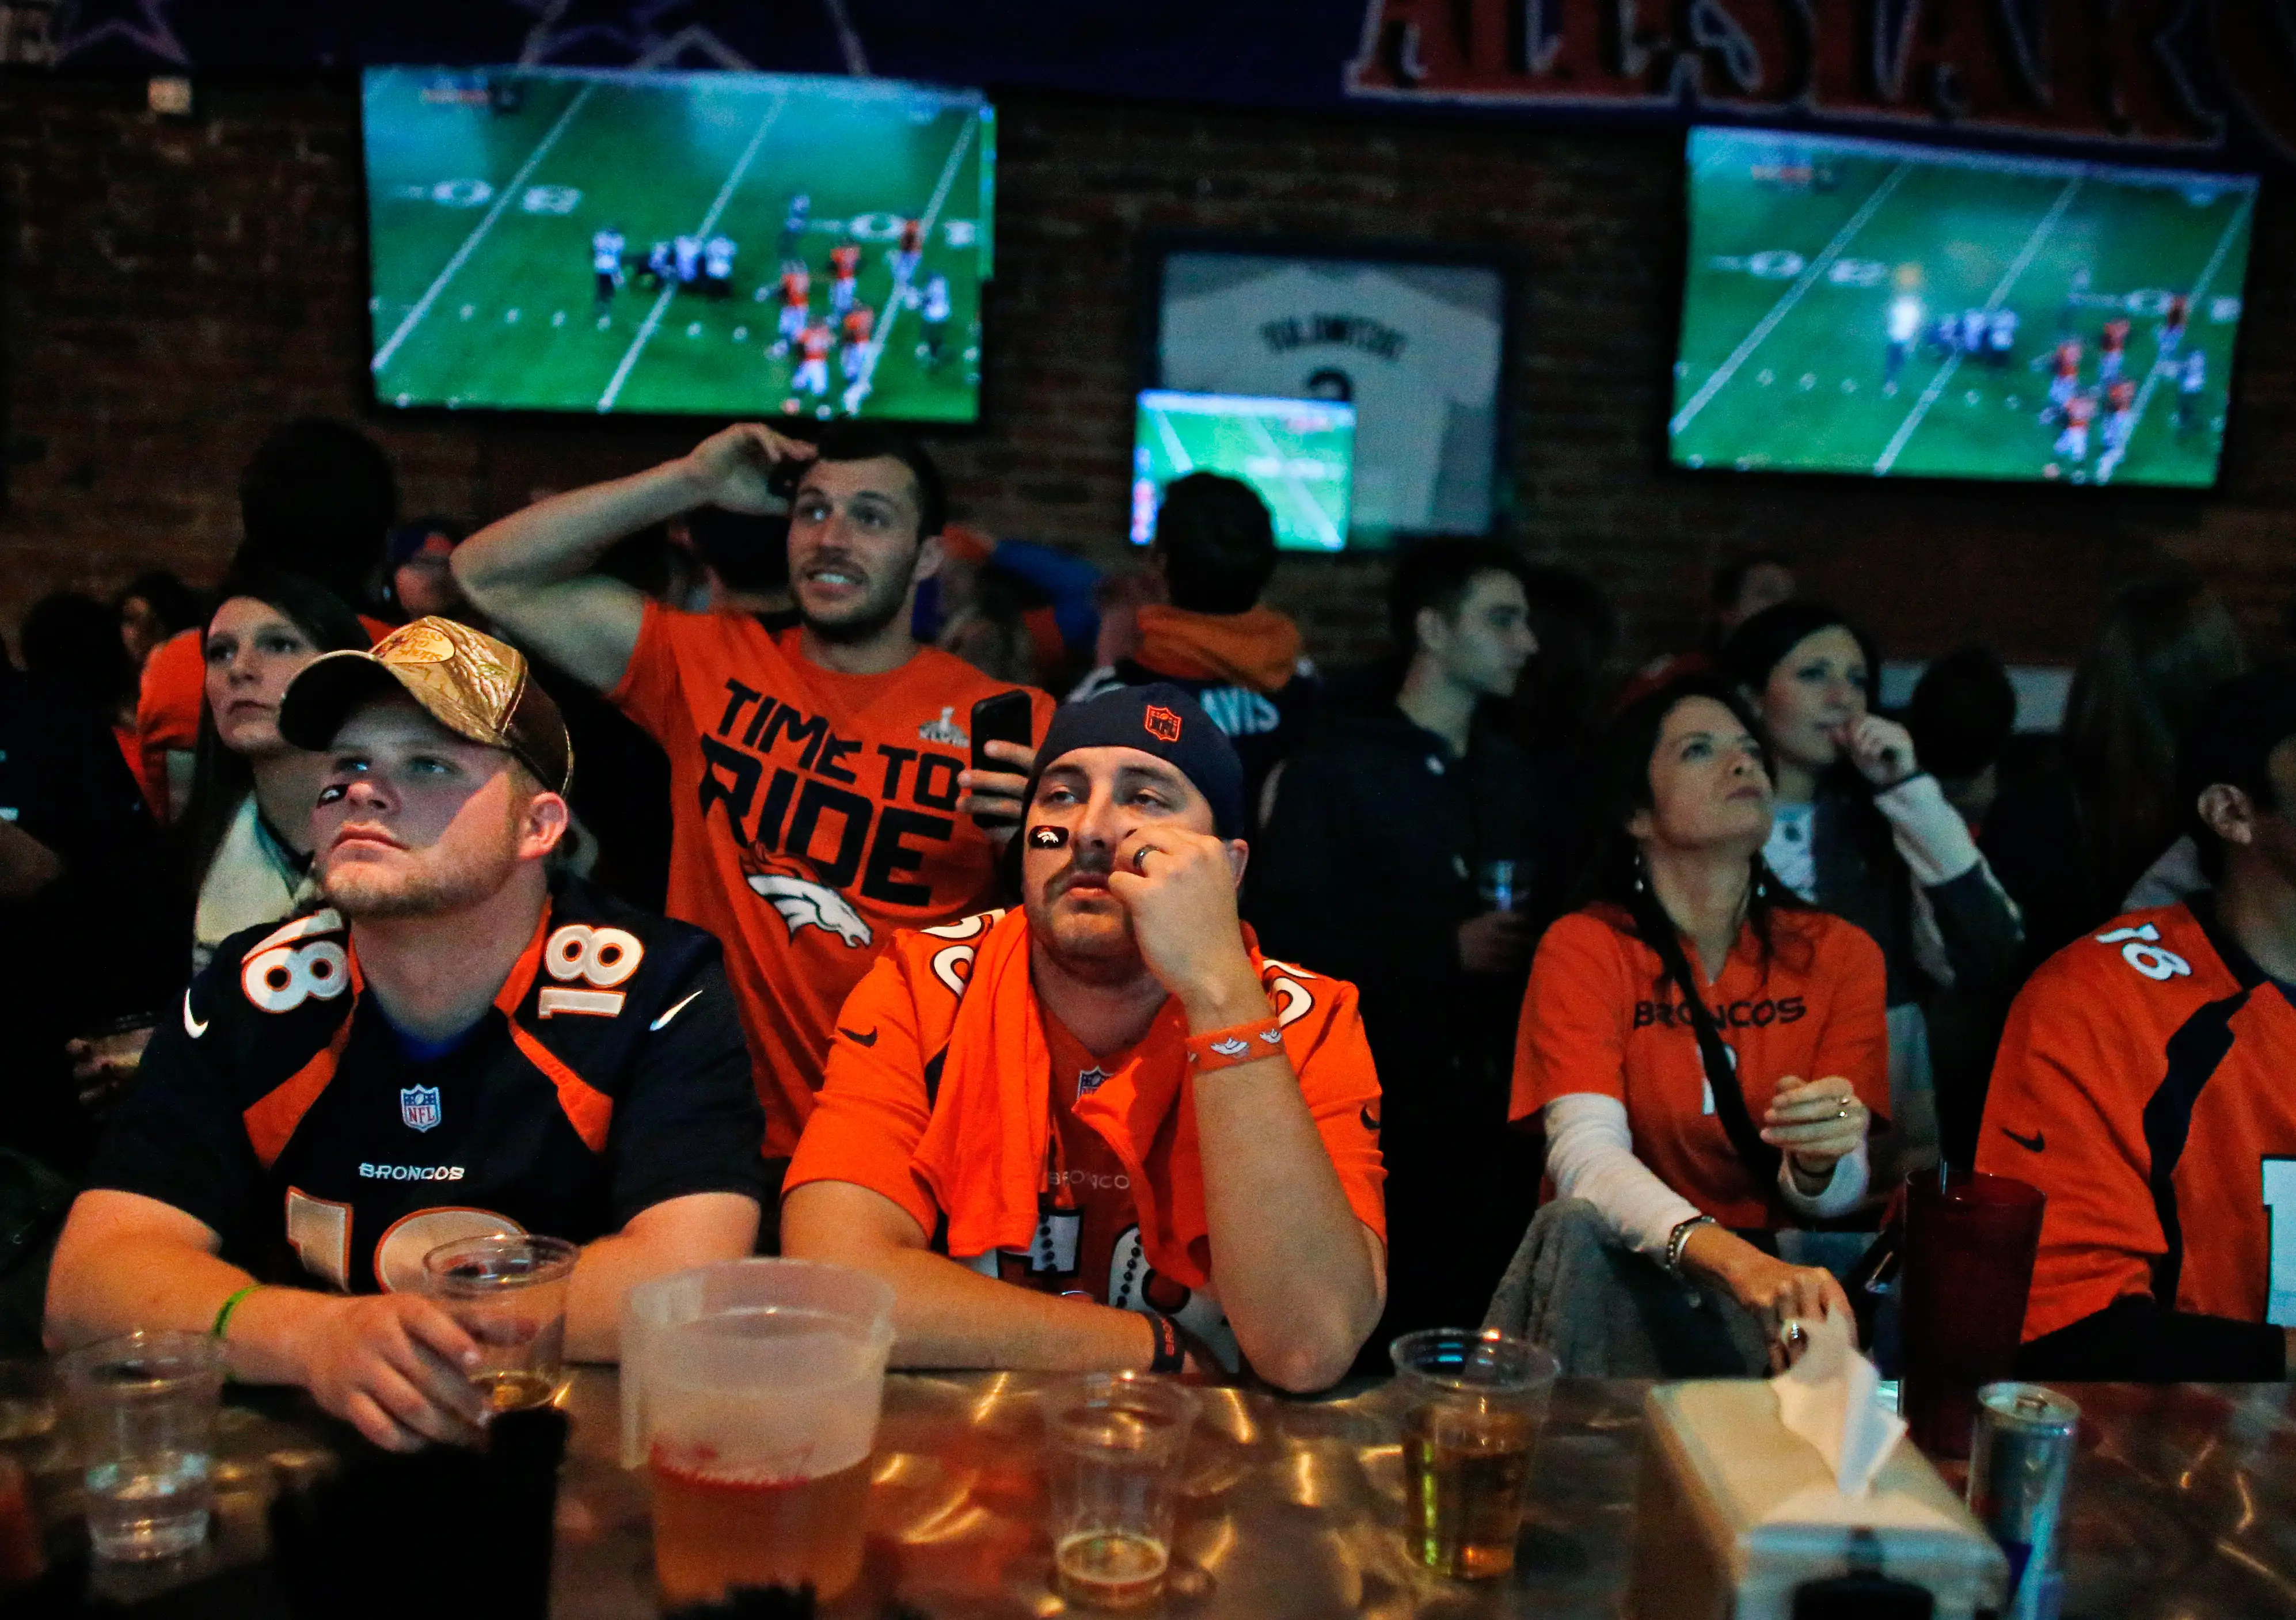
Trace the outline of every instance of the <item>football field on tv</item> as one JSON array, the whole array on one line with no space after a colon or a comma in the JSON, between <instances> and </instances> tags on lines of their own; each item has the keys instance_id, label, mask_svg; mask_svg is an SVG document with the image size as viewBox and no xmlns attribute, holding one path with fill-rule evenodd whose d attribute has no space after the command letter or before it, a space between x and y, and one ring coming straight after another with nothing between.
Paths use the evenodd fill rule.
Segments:
<instances>
[{"instance_id":1,"label":"football field on tv","mask_svg":"<svg viewBox=\"0 0 2296 1620\"><path fill-rule=\"evenodd\" d=\"M387 405L742 415L845 413L849 381L832 354L825 394L791 392L799 355L775 356L784 223L793 194L810 196L810 217L787 243L812 273L811 311L827 318L830 249L849 240L862 249L857 298L877 314L876 352L857 414L926 421L971 421L977 414L980 284L988 271L992 207L994 117L975 99L895 84L730 74L656 75L519 71L512 96L498 93L504 77L392 68L366 74L364 123L368 168L373 384ZM737 244L727 291L657 282L640 273L653 241L722 233ZM952 307L938 363L920 354L924 332L915 293L936 274L947 276ZM625 237L623 283L603 303L595 297L591 238L609 225ZM922 221L922 261L903 298L890 260L905 219Z\"/></svg>"},{"instance_id":2,"label":"football field on tv","mask_svg":"<svg viewBox=\"0 0 2296 1620\"><path fill-rule=\"evenodd\" d=\"M2206 487L2216 478L2255 199L2253 182L2240 176L2142 171L1753 132L1700 129L1691 138L1689 255L1669 437L1673 461L1692 467L2087 482L2096 480L2105 408L2101 401L2085 457L2058 453L2059 426L2046 421L2052 352L2062 335L2082 341L2080 389L2098 390L2099 337L2108 319L2130 322L2123 375L2136 387L2130 439L2112 482ZM2014 312L2016 343L2008 356L1962 351L1932 337L1939 317L1968 310ZM2189 299L2189 323L2173 360L2203 355L2206 387L2187 400L2160 343L2162 316L2173 294ZM1921 306L1921 330L1894 380L1885 376L1890 304L1909 293Z\"/></svg>"},{"instance_id":3,"label":"football field on tv","mask_svg":"<svg viewBox=\"0 0 2296 1620\"><path fill-rule=\"evenodd\" d=\"M1189 395L1152 390L1139 396L1135 438L1135 479L1160 492L1174 479L1197 470L1222 473L1248 482L1268 507L1279 547L1291 550L1336 551L1344 547L1349 535L1354 431L1353 410L1324 402L1292 402Z\"/></svg>"}]
</instances>

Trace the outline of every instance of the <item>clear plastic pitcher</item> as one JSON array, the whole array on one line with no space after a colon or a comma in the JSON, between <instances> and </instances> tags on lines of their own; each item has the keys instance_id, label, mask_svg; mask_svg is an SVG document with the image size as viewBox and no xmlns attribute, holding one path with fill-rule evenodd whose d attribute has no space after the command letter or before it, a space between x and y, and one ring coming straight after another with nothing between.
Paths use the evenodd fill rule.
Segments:
<instances>
[{"instance_id":1,"label":"clear plastic pitcher","mask_svg":"<svg viewBox=\"0 0 2296 1620\"><path fill-rule=\"evenodd\" d=\"M732 1587L811 1584L824 1600L843 1592L859 1575L873 1441L892 1338L893 1289L874 1277L833 1264L754 1258L688 1270L637 1287L626 1297L622 1318L624 1462L648 1466L653 1485L657 1570L666 1607L724 1600Z\"/></svg>"}]
</instances>

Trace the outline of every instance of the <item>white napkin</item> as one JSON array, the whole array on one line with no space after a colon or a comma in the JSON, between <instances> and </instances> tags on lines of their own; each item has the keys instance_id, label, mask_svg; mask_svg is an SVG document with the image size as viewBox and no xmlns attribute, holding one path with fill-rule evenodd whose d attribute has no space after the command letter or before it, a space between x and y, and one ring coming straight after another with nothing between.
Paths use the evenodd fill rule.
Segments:
<instances>
[{"instance_id":1,"label":"white napkin","mask_svg":"<svg viewBox=\"0 0 2296 1620\"><path fill-rule=\"evenodd\" d=\"M1849 1321L1843 1315L1798 1321L1808 1338L1805 1352L1792 1368L1770 1380L1785 1428L1815 1447L1833 1473L1838 1493L1845 1500L1858 1501L1869 1496L1874 1478L1906 1428L1905 1422L1878 1402L1879 1374L1874 1364L1853 1347Z\"/></svg>"}]
</instances>

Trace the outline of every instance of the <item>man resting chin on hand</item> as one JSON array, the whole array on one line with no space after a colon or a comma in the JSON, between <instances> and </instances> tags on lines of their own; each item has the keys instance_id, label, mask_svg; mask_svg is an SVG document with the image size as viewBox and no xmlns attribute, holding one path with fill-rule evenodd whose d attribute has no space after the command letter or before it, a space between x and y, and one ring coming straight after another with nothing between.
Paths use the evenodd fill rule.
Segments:
<instances>
[{"instance_id":1,"label":"man resting chin on hand","mask_svg":"<svg viewBox=\"0 0 2296 1620\"><path fill-rule=\"evenodd\" d=\"M782 1206L784 1252L869 1269L896 1288L897 1365L1180 1370L1192 1359L1244 1363L1278 1387L1313 1391L1341 1378L1379 1316L1385 1286L1377 1084L1350 985L1260 956L1234 905L1244 865L1242 768L1231 744L1190 697L1162 684L1121 690L1058 710L1038 751L1020 841L1021 909L901 935L843 1006L824 1088L791 1166Z\"/></svg>"}]
</instances>

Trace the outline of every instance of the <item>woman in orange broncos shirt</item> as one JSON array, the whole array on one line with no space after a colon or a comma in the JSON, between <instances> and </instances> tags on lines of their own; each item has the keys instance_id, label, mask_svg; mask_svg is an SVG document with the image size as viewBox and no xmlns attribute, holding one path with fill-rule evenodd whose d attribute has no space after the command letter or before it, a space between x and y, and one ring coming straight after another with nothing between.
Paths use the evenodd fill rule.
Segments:
<instances>
[{"instance_id":1,"label":"woman in orange broncos shirt","mask_svg":"<svg viewBox=\"0 0 2296 1620\"><path fill-rule=\"evenodd\" d=\"M1769 1324L1849 1309L1831 1273L1780 1261L1767 1234L1800 1220L1847 1214L1867 1189L1867 1125L1888 1099L1884 966L1879 947L1854 925L1804 906L1768 873L1759 855L1770 830L1773 783L1752 717L1734 691L1707 677L1688 677L1650 695L1621 716L1603 762L1603 851L1590 872L1594 903L1554 923L1539 945L1520 1027L1511 1112L1519 1121L1543 1113L1556 1193L1593 1202L1618 1240L1677 1273L1710 1277Z\"/></svg>"}]
</instances>

